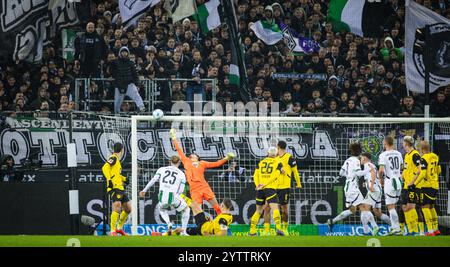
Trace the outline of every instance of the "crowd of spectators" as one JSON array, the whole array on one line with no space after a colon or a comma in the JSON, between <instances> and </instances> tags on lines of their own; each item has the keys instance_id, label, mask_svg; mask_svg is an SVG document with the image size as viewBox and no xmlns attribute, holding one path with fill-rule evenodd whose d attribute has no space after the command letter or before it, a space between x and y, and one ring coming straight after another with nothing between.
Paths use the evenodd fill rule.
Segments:
<instances>
[{"instance_id":1,"label":"crowd of spectators","mask_svg":"<svg viewBox=\"0 0 450 267\"><path fill-rule=\"evenodd\" d=\"M235 11L245 53L245 58L251 101L260 102L279 102L281 111L290 116L358 114L385 114L395 116L411 116L423 114L424 95L406 90L404 51L404 21L405 15L404 0L386 0L389 7L385 15L384 35L380 38L363 38L347 32L333 32L333 26L326 19L329 0L287 0L281 1L259 0L237 0ZM173 23L164 7L164 1L152 8L133 27L123 28L116 0L91 0L91 23L84 22L78 27L82 33L75 41L75 60L71 63L62 58L62 46L53 44L45 47L42 62L36 65L20 62L0 66L0 111L55 111L64 112L75 109L75 79L84 77L105 78L107 82L92 81L89 85L89 99L98 101L89 110L111 112L114 104L103 100L114 100L114 90L110 84L112 62L117 59L120 48L126 45L130 51L129 58L134 63L139 79L166 78L180 78L195 79L191 82L172 82L164 85L158 97L167 111L174 101L193 100L193 94L200 93L204 100L211 100L214 92L219 102L236 102L243 101L239 87L231 85L228 78L231 60L231 35L226 23L206 34L202 33L200 26L192 17ZM291 55L283 42L269 47L260 41L250 29L250 24L264 18L266 5L273 6L273 17L284 22L305 37L312 38L321 44L321 51L308 55ZM450 116L450 85L439 89L431 95L431 113L435 116ZM328 80L271 79L273 72L326 73ZM419 2L450 19L450 2L446 1L446 9L441 9L438 1L423 0ZM199 78L217 79L217 87L198 83ZM127 112L137 110L133 103L123 102L120 111ZM140 83L140 94L145 99L150 99ZM205 0L197 0L197 5L203 4Z\"/></svg>"}]
</instances>

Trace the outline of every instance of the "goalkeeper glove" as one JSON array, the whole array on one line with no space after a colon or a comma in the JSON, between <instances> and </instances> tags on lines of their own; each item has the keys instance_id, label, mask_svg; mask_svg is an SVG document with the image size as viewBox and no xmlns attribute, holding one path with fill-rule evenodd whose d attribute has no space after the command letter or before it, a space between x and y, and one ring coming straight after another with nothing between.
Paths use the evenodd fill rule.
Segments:
<instances>
[{"instance_id":1,"label":"goalkeeper glove","mask_svg":"<svg viewBox=\"0 0 450 267\"><path fill-rule=\"evenodd\" d=\"M227 153L226 159L229 160L234 158L237 156L232 152L228 152L230 153Z\"/></svg>"},{"instance_id":2,"label":"goalkeeper glove","mask_svg":"<svg viewBox=\"0 0 450 267\"><path fill-rule=\"evenodd\" d=\"M171 129L170 132L170 138L173 140L177 139L176 138L176 130L175 129Z\"/></svg>"}]
</instances>

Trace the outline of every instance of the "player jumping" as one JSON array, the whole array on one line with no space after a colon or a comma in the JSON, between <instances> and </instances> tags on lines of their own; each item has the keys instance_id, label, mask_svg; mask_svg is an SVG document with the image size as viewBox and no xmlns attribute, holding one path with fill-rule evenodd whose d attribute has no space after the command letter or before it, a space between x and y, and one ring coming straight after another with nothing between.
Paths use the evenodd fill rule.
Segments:
<instances>
[{"instance_id":1,"label":"player jumping","mask_svg":"<svg viewBox=\"0 0 450 267\"><path fill-rule=\"evenodd\" d=\"M342 212L333 219L328 219L327 223L329 227L330 232L332 232L333 225L337 222L342 220L346 218L355 213L358 207L363 203L364 199L358 185L358 180L356 174L357 171L361 170L361 164L359 158L358 158L362 151L361 144L359 143L349 143L349 149L351 157L346 160L341 168L340 172L340 176L346 178L345 186L344 189L346 201L346 206L348 209Z\"/></svg>"},{"instance_id":2,"label":"player jumping","mask_svg":"<svg viewBox=\"0 0 450 267\"><path fill-rule=\"evenodd\" d=\"M282 171L282 164L279 159L276 158L278 153L277 148L271 146L268 150L268 156L259 163L255 170L254 177L254 181L256 188L256 210L251 219L249 236L256 236L256 227L263 211L264 205L267 201L273 214L273 218L276 226L276 231L277 235L285 235L281 227L281 217L278 205L278 199L276 190L278 185L278 178Z\"/></svg>"},{"instance_id":3,"label":"player jumping","mask_svg":"<svg viewBox=\"0 0 450 267\"><path fill-rule=\"evenodd\" d=\"M420 201L422 206L422 210L427 227L427 236L433 236L441 234L438 228L438 217L434 206L436 201L437 193L439 189L439 175L441 172L441 168L439 164L439 157L430 150L430 144L426 141L421 141L421 145L420 148L422 153L421 164L421 171L419 176L411 181L408 186L411 187L416 186L421 184Z\"/></svg>"},{"instance_id":4,"label":"player jumping","mask_svg":"<svg viewBox=\"0 0 450 267\"><path fill-rule=\"evenodd\" d=\"M102 169L103 174L106 179L107 183L107 192L109 193L113 203L113 210L111 214L110 221L110 235L115 237L118 233L124 236L126 235L122 228L128 217L131 211L131 205L128 196L124 192L124 183L127 185L128 181L125 176L121 176L121 168L120 158L123 153L124 148L122 143L115 143L113 148L113 152L114 152L103 166ZM120 213L121 209L123 211Z\"/></svg>"},{"instance_id":5,"label":"player jumping","mask_svg":"<svg viewBox=\"0 0 450 267\"><path fill-rule=\"evenodd\" d=\"M186 178L183 172L179 168L181 161L178 156L172 156L170 159L170 166L159 168L152 179L148 183L144 189L140 193L140 197L145 197L146 192L157 182L159 182L159 191L158 198L160 205L160 215L168 226L169 232L172 228L172 224L169 215L169 210L174 209L182 214L181 220L182 224L181 230L181 235L187 235L186 230L190 215L190 209L186 202L180 195L183 193L186 182Z\"/></svg>"},{"instance_id":6,"label":"player jumping","mask_svg":"<svg viewBox=\"0 0 450 267\"><path fill-rule=\"evenodd\" d=\"M170 129L170 136L177 151L180 157L184 167L187 180L190 187L190 195L193 201L202 206L203 200L208 201L213 207L217 215L221 214L221 210L215 195L209 185L205 178L204 174L206 169L219 167L221 166L231 159L236 156L232 153L228 153L226 157L218 161L214 162L210 162L204 161L199 159L199 156L192 152L187 158L176 139L176 133L175 129Z\"/></svg>"},{"instance_id":7,"label":"player jumping","mask_svg":"<svg viewBox=\"0 0 450 267\"><path fill-rule=\"evenodd\" d=\"M401 178L401 174L403 163L402 157L401 153L393 149L394 142L393 137L388 136L383 139L383 146L385 151L380 154L378 164L379 168L378 172L381 184L384 188L385 197L385 201L389 214L391 222L391 230L388 235L401 235L401 231L399 223L399 218L398 214L396 210L396 205L402 192Z\"/></svg>"}]
</instances>

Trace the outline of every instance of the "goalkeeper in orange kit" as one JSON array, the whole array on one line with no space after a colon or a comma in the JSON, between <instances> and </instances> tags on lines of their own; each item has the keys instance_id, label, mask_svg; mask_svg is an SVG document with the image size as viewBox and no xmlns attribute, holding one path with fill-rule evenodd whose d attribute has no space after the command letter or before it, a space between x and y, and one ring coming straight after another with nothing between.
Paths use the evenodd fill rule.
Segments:
<instances>
[{"instance_id":1,"label":"goalkeeper in orange kit","mask_svg":"<svg viewBox=\"0 0 450 267\"><path fill-rule=\"evenodd\" d=\"M202 205L203 201L204 200L208 201L213 207L215 211L218 215L221 214L221 210L217 200L211 188L206 180L204 176L205 170L211 168L216 168L221 166L231 159L235 157L234 153L228 153L226 157L218 161L214 162L210 162L204 161L199 159L199 156L194 153L192 153L187 157L178 143L176 139L176 133L175 129L170 129L170 136L175 147L180 157L184 167L187 180L190 187L190 193L191 199L200 205Z\"/></svg>"}]
</instances>

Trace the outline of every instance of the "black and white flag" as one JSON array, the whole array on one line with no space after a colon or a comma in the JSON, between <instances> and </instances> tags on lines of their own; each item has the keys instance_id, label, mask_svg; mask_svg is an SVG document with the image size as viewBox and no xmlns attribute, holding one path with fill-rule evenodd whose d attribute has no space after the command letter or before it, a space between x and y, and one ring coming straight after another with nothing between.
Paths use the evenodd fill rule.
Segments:
<instances>
[{"instance_id":1,"label":"black and white flag","mask_svg":"<svg viewBox=\"0 0 450 267\"><path fill-rule=\"evenodd\" d=\"M70 27L79 24L78 16L76 7L76 3L74 1L56 0L50 0L48 4L49 16L51 21L50 26L50 34L52 38L59 33L64 28Z\"/></svg>"},{"instance_id":2,"label":"black and white flag","mask_svg":"<svg viewBox=\"0 0 450 267\"><path fill-rule=\"evenodd\" d=\"M184 18L194 15L196 12L196 7L195 0L166 0L165 4L165 8L168 12L174 23Z\"/></svg>"},{"instance_id":3,"label":"black and white flag","mask_svg":"<svg viewBox=\"0 0 450 267\"><path fill-rule=\"evenodd\" d=\"M55 36L60 33L62 28L76 25L79 23L75 1L53 0L48 1L44 0L24 0L20 1L1 1L0 8L0 64L10 63L14 61L25 61L33 63L39 62L42 58L43 50L44 46L51 43Z\"/></svg>"},{"instance_id":4,"label":"black and white flag","mask_svg":"<svg viewBox=\"0 0 450 267\"><path fill-rule=\"evenodd\" d=\"M434 92L437 88L450 84L450 21L429 9L412 1L406 1L406 15L405 22L406 42L405 46L406 58L406 83L408 90L421 93L425 93L425 65L428 69L430 74L430 93ZM428 47L430 52L430 59L427 61L424 60L424 50L418 47ZM415 33L418 29L422 34L429 29L429 37L425 40L424 35Z\"/></svg>"},{"instance_id":5,"label":"black and white flag","mask_svg":"<svg viewBox=\"0 0 450 267\"><path fill-rule=\"evenodd\" d=\"M125 26L128 26L134 23L139 17L145 13L147 9L152 7L159 3L161 1L159 0L119 0L119 6L120 14L122 18L122 21Z\"/></svg>"}]
</instances>

